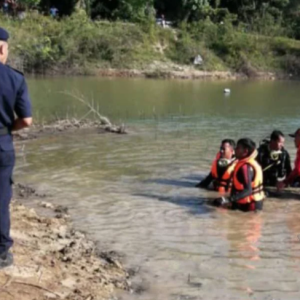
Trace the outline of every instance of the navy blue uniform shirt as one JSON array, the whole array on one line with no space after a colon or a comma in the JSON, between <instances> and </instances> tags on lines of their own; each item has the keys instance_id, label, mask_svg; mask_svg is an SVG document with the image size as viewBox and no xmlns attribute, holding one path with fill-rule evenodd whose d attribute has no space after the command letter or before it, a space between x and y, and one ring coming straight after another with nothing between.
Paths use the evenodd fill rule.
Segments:
<instances>
[{"instance_id":1,"label":"navy blue uniform shirt","mask_svg":"<svg viewBox=\"0 0 300 300\"><path fill-rule=\"evenodd\" d=\"M13 69L6 65L0 64L0 127L12 128L15 119L14 112L16 113L17 117L22 118L27 118L32 116L31 109L31 105L26 82L23 74Z\"/></svg>"},{"instance_id":2,"label":"navy blue uniform shirt","mask_svg":"<svg viewBox=\"0 0 300 300\"><path fill-rule=\"evenodd\" d=\"M12 128L15 118L15 114L20 118L27 118L32 116L31 108L31 104L26 83L23 74L13 69L6 65L0 64L0 128L6 127L10 130Z\"/></svg>"}]
</instances>

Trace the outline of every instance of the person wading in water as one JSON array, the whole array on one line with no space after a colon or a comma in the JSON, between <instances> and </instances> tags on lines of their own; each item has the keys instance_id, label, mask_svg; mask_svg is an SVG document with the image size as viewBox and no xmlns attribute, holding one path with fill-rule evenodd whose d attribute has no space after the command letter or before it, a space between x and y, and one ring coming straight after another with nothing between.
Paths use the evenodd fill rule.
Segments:
<instances>
[{"instance_id":1,"label":"person wading in water","mask_svg":"<svg viewBox=\"0 0 300 300\"><path fill-rule=\"evenodd\" d=\"M270 140L264 140L258 149L258 153L257 160L261 166L263 170L264 186L271 186L276 187L278 181L282 180L288 177L292 171L291 167L290 156L288 152L284 147L285 140L284 135L281 131L276 130L271 133Z\"/></svg>"},{"instance_id":2,"label":"person wading in water","mask_svg":"<svg viewBox=\"0 0 300 300\"><path fill-rule=\"evenodd\" d=\"M219 191L217 192L224 193L230 191L231 186L232 182L232 176L235 166L237 162L235 156L235 142L230 139L226 139L221 142L220 150L215 159L211 167L211 171L207 177L195 186L201 188L208 188L212 182L214 190Z\"/></svg>"},{"instance_id":3,"label":"person wading in water","mask_svg":"<svg viewBox=\"0 0 300 300\"><path fill-rule=\"evenodd\" d=\"M251 139L245 138L238 141L235 152L238 162L235 167L233 175L233 184L230 197L223 197L215 199L212 204L215 206L220 206L230 208L235 210L236 209L246 212L251 211L262 210L263 206L263 200L266 198L263 190L263 173L261 167L256 160L257 155L256 144Z\"/></svg>"},{"instance_id":4,"label":"person wading in water","mask_svg":"<svg viewBox=\"0 0 300 300\"><path fill-rule=\"evenodd\" d=\"M287 178L284 181L278 182L277 187L279 191L290 185L293 186L298 185L299 187L300 181L300 128L293 134L289 134L289 136L294 138L294 142L295 146L297 149L296 159L295 161L294 168Z\"/></svg>"}]
</instances>

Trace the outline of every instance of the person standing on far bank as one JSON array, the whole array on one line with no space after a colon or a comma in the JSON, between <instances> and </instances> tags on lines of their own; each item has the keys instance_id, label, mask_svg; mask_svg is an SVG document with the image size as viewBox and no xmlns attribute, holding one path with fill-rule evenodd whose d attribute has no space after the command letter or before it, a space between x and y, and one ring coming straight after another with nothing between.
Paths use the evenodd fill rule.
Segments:
<instances>
[{"instance_id":1,"label":"person standing on far bank","mask_svg":"<svg viewBox=\"0 0 300 300\"><path fill-rule=\"evenodd\" d=\"M0 27L0 269L9 266L13 264L13 255L9 250L14 242L10 236L10 216L9 207L12 196L12 177L15 160L15 155L13 143L12 132L28 127L32 124L32 119L31 104L26 83L23 74L13 69L6 65L8 54L8 43L9 35L7 31Z\"/></svg>"}]
</instances>

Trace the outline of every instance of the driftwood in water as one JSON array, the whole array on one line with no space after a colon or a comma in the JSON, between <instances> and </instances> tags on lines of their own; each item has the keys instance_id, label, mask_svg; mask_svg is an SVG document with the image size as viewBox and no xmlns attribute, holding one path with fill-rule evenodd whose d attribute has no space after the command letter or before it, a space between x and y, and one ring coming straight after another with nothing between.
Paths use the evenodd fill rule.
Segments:
<instances>
[{"instance_id":1,"label":"driftwood in water","mask_svg":"<svg viewBox=\"0 0 300 300\"><path fill-rule=\"evenodd\" d=\"M69 96L78 101L86 106L89 110L79 121L86 118L91 114L95 114L93 115L99 120L101 125L104 126L104 131L120 134L125 134L127 133L126 128L124 124L121 124L120 126L112 124L110 120L99 112L99 108L95 105L93 99L91 102L85 99L84 96L75 94L74 93L64 92L64 94Z\"/></svg>"}]
</instances>

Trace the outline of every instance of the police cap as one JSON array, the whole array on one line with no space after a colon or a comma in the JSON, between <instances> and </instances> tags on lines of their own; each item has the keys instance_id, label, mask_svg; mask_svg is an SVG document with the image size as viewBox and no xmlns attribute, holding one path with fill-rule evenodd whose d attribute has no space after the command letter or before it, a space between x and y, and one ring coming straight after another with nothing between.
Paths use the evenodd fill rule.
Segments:
<instances>
[{"instance_id":1,"label":"police cap","mask_svg":"<svg viewBox=\"0 0 300 300\"><path fill-rule=\"evenodd\" d=\"M6 43L9 38L9 34L5 29L0 27L0 41L5 41Z\"/></svg>"}]
</instances>

